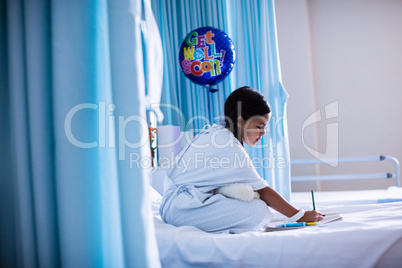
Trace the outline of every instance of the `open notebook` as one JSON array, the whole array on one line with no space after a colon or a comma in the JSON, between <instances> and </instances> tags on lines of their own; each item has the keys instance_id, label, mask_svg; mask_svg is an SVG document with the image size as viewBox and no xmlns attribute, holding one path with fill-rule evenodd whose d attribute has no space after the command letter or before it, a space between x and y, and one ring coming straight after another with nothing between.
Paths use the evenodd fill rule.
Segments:
<instances>
[{"instance_id":1,"label":"open notebook","mask_svg":"<svg viewBox=\"0 0 402 268\"><path fill-rule=\"evenodd\" d=\"M342 218L338 211L328 211L327 212L323 212L324 218L322 221L318 222L314 225L300 226L282 227L283 222L284 218L279 218L275 219L275 217L265 228L265 232L280 231L290 230L304 228L310 228L316 226L330 223L336 221L342 220Z\"/></svg>"},{"instance_id":2,"label":"open notebook","mask_svg":"<svg viewBox=\"0 0 402 268\"><path fill-rule=\"evenodd\" d=\"M318 223L320 224L324 224L340 220L342 220L342 218L338 211L326 211L328 212L323 212L323 215L325 215L323 220Z\"/></svg>"}]
</instances>

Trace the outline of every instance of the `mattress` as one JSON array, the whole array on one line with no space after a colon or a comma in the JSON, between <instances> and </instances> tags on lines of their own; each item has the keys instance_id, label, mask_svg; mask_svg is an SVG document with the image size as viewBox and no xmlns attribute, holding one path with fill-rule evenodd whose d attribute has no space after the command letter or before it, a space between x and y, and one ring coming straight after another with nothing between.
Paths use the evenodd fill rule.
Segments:
<instances>
[{"instance_id":1,"label":"mattress","mask_svg":"<svg viewBox=\"0 0 402 268\"><path fill-rule=\"evenodd\" d=\"M354 191L347 194L340 192L328 194L321 192L315 193L316 205L320 211L339 211L343 220L299 229L276 232L248 232L240 234L211 234L189 226L177 227L164 223L156 212L157 205L154 206L155 210L154 219L160 259L163 267L294 267L300 265L304 267L310 267L322 265L329 267L399 267L402 262L402 202L377 203L378 197L381 197L384 191ZM311 193L297 193L292 195L292 203L299 207L311 208ZM358 194L364 197L360 204L357 199ZM284 217L273 211L276 218Z\"/></svg>"}]
</instances>

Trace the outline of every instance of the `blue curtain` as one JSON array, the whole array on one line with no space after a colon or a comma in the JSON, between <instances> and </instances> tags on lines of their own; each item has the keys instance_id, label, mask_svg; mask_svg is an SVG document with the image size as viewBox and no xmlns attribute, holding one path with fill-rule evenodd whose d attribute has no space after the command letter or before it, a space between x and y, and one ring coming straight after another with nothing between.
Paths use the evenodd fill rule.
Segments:
<instances>
[{"instance_id":1,"label":"blue curtain","mask_svg":"<svg viewBox=\"0 0 402 268\"><path fill-rule=\"evenodd\" d=\"M274 0L201 0L197 1L187 0L152 0L155 15L161 33L164 55L164 71L162 97L161 103L165 116L163 124L172 124L181 126L182 130L194 130L196 134L207 123L221 122L224 113L223 109L225 100L232 91L241 86L251 86L262 92L268 99L272 107L273 113L267 133L259 145L254 148L246 147L260 175L268 181L270 185L278 191L289 201L291 191L289 151L286 117L286 103L288 95L282 86L277 43ZM194 29L205 26L211 26L222 30L227 33L234 43L236 51L236 61L235 66L230 75L221 83L215 86L220 90L212 95L212 113L213 122L209 122L208 99L208 93L205 88L195 84L186 78L180 69L178 58L179 47L187 34Z\"/></svg>"},{"instance_id":2,"label":"blue curtain","mask_svg":"<svg viewBox=\"0 0 402 268\"><path fill-rule=\"evenodd\" d=\"M142 46L152 40L160 43L160 36L154 22L148 0L65 0L61 1L31 0L0 1L0 143L1 147L0 162L1 173L0 184L0 262L3 267L160 267L148 192L150 168L131 160L150 156L146 115L147 103L158 101L160 71L148 72L145 66L155 64L151 54L161 55L156 46Z\"/></svg>"}]
</instances>

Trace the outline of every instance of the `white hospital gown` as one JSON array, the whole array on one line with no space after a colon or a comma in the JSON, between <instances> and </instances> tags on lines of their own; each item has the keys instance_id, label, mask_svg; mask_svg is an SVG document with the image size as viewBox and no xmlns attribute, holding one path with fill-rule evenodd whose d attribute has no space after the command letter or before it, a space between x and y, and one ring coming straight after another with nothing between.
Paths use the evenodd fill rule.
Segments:
<instances>
[{"instance_id":1,"label":"white hospital gown","mask_svg":"<svg viewBox=\"0 0 402 268\"><path fill-rule=\"evenodd\" d=\"M250 158L241 144L230 131L221 126L214 124L211 128L208 124L180 154L176 163L167 173L171 184L164 194L160 210L161 217L167 223L177 226L193 226L205 231L217 233L222 232L239 233L258 230L269 222L272 217L268 207L264 201L257 199L250 201L243 201L232 198L228 198L220 194L214 194L214 190L222 186L238 183L244 183L250 185L255 191L267 187L268 183L260 177L253 166Z\"/></svg>"}]
</instances>

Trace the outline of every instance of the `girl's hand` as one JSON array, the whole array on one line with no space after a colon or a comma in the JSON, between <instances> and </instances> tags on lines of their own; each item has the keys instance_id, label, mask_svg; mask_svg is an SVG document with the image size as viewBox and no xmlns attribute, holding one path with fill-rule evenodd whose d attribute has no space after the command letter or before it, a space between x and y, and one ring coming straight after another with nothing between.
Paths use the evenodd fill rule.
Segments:
<instances>
[{"instance_id":1,"label":"girl's hand","mask_svg":"<svg viewBox=\"0 0 402 268\"><path fill-rule=\"evenodd\" d=\"M297 222L317 222L323 219L322 213L314 210L312 211L306 211L303 217L298 220Z\"/></svg>"}]
</instances>

